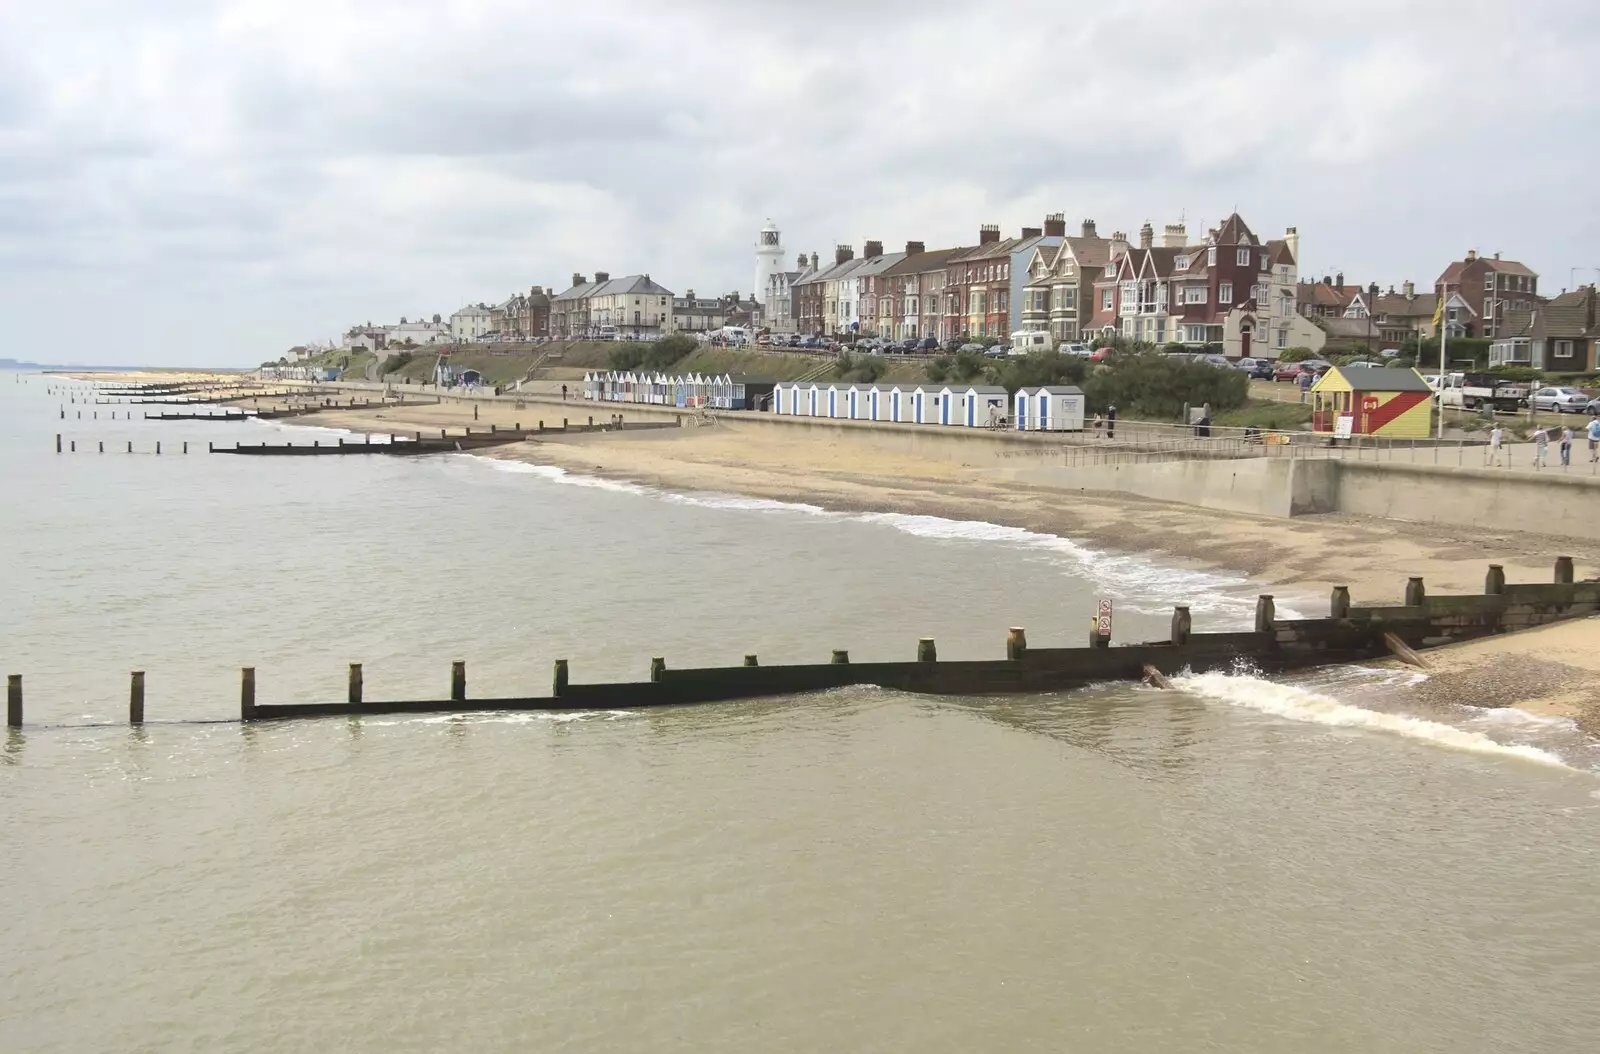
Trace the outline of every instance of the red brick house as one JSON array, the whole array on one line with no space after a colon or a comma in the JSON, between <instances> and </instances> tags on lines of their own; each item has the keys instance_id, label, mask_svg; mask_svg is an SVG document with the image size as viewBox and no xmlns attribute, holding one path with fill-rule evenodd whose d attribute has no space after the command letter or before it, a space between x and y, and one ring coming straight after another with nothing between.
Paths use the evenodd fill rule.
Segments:
<instances>
[{"instance_id":1,"label":"red brick house","mask_svg":"<svg viewBox=\"0 0 1600 1054\"><path fill-rule=\"evenodd\" d=\"M1494 338L1501 335L1500 321L1507 311L1529 312L1542 303L1538 295L1538 275L1520 262L1501 259L1499 252L1491 258L1480 257L1474 249L1462 260L1451 263L1435 282L1435 294L1439 296L1458 294L1470 308L1473 317L1460 325L1462 333L1453 328L1450 335Z\"/></svg>"}]
</instances>

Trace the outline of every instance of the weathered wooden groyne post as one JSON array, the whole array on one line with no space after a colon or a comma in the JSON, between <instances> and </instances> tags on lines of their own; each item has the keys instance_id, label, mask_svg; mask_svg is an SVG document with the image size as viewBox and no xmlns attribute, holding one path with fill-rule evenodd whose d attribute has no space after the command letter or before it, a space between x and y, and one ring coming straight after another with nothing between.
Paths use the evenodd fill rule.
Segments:
<instances>
[{"instance_id":1,"label":"weathered wooden groyne post","mask_svg":"<svg viewBox=\"0 0 1600 1054\"><path fill-rule=\"evenodd\" d=\"M558 698L564 695L569 684L569 672L568 659L556 659L553 666L552 696Z\"/></svg>"},{"instance_id":2,"label":"weathered wooden groyne post","mask_svg":"<svg viewBox=\"0 0 1600 1054\"><path fill-rule=\"evenodd\" d=\"M145 702L145 675L143 671L132 671L130 679L129 723L133 725L140 725L144 722Z\"/></svg>"},{"instance_id":3,"label":"weathered wooden groyne post","mask_svg":"<svg viewBox=\"0 0 1600 1054\"><path fill-rule=\"evenodd\" d=\"M1274 633L1275 609L1275 603L1273 595L1259 595L1255 616L1255 633Z\"/></svg>"},{"instance_id":4,"label":"weathered wooden groyne post","mask_svg":"<svg viewBox=\"0 0 1600 1054\"><path fill-rule=\"evenodd\" d=\"M1426 592L1423 577L1409 577L1407 583L1404 598L1404 607L1422 607L1426 600Z\"/></svg>"},{"instance_id":5,"label":"weathered wooden groyne post","mask_svg":"<svg viewBox=\"0 0 1600 1054\"><path fill-rule=\"evenodd\" d=\"M1569 556L1560 556L1556 558L1554 570L1554 583L1559 584L1572 584L1574 580L1574 569L1573 558Z\"/></svg>"},{"instance_id":6,"label":"weathered wooden groyne post","mask_svg":"<svg viewBox=\"0 0 1600 1054\"><path fill-rule=\"evenodd\" d=\"M361 663L350 663L348 677L347 700L352 705L361 703L363 694L363 672Z\"/></svg>"},{"instance_id":7,"label":"weathered wooden groyne post","mask_svg":"<svg viewBox=\"0 0 1600 1054\"><path fill-rule=\"evenodd\" d=\"M1485 588L1485 595L1504 595L1506 591L1506 582L1503 565L1491 564L1486 575Z\"/></svg>"},{"instance_id":8,"label":"weathered wooden groyne post","mask_svg":"<svg viewBox=\"0 0 1600 1054\"><path fill-rule=\"evenodd\" d=\"M1186 606L1176 606L1172 617L1170 639L1171 644L1179 646L1187 644L1192 630L1192 622L1190 608Z\"/></svg>"},{"instance_id":9,"label":"weathered wooden groyne post","mask_svg":"<svg viewBox=\"0 0 1600 1054\"><path fill-rule=\"evenodd\" d=\"M758 660L758 656L754 654L749 654L744 657L743 665L746 667L755 667L759 665Z\"/></svg>"},{"instance_id":10,"label":"weathered wooden groyne post","mask_svg":"<svg viewBox=\"0 0 1600 1054\"><path fill-rule=\"evenodd\" d=\"M23 685L22 676L18 674L10 674L7 679L7 696L6 723L8 728L19 729L23 726Z\"/></svg>"},{"instance_id":11,"label":"weathered wooden groyne post","mask_svg":"<svg viewBox=\"0 0 1600 1054\"><path fill-rule=\"evenodd\" d=\"M1334 586L1330 598L1330 617L1336 619L1345 619L1349 617L1351 602L1348 586Z\"/></svg>"},{"instance_id":12,"label":"weathered wooden groyne post","mask_svg":"<svg viewBox=\"0 0 1600 1054\"><path fill-rule=\"evenodd\" d=\"M841 665L849 664L850 660L848 651L841 649L834 649L831 654L830 664Z\"/></svg>"},{"instance_id":13,"label":"weathered wooden groyne post","mask_svg":"<svg viewBox=\"0 0 1600 1054\"><path fill-rule=\"evenodd\" d=\"M456 660L452 662L450 688L450 697L452 701L460 702L466 700L466 664L464 660Z\"/></svg>"},{"instance_id":14,"label":"weathered wooden groyne post","mask_svg":"<svg viewBox=\"0 0 1600 1054\"><path fill-rule=\"evenodd\" d=\"M653 657L650 662L649 681L653 683L659 683L662 679L666 670L666 666L664 657Z\"/></svg>"},{"instance_id":15,"label":"weathered wooden groyne post","mask_svg":"<svg viewBox=\"0 0 1600 1054\"><path fill-rule=\"evenodd\" d=\"M255 671L254 667L246 667L241 669L241 721L249 721L255 718L256 714Z\"/></svg>"},{"instance_id":16,"label":"weathered wooden groyne post","mask_svg":"<svg viewBox=\"0 0 1600 1054\"><path fill-rule=\"evenodd\" d=\"M1011 661L1021 661L1027 649L1025 629L1021 627L1013 627L1009 629L1006 645L1006 658Z\"/></svg>"},{"instance_id":17,"label":"weathered wooden groyne post","mask_svg":"<svg viewBox=\"0 0 1600 1054\"><path fill-rule=\"evenodd\" d=\"M919 638L917 652L917 663L932 663L937 662L937 652L935 638Z\"/></svg>"}]
</instances>

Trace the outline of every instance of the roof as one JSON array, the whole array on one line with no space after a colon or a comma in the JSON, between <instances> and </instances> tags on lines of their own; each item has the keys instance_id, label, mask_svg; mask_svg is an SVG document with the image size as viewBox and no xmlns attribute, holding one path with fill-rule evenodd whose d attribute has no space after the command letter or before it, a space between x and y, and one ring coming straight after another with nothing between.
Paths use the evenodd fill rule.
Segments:
<instances>
[{"instance_id":1,"label":"roof","mask_svg":"<svg viewBox=\"0 0 1600 1054\"><path fill-rule=\"evenodd\" d=\"M1451 284L1458 283L1465 268L1474 263L1483 264L1498 273L1537 277L1536 273L1518 261L1505 260L1494 257L1478 257L1473 260L1460 260L1451 262L1437 280L1435 284Z\"/></svg>"},{"instance_id":2,"label":"roof","mask_svg":"<svg viewBox=\"0 0 1600 1054\"><path fill-rule=\"evenodd\" d=\"M1258 240L1236 211L1226 219L1218 229L1215 243L1223 246L1238 245L1248 245L1253 246L1259 244Z\"/></svg>"},{"instance_id":3,"label":"roof","mask_svg":"<svg viewBox=\"0 0 1600 1054\"><path fill-rule=\"evenodd\" d=\"M1596 320L1596 290L1592 287L1586 287L1570 292L1565 292L1548 302L1542 310L1549 336L1565 338L1583 336L1592 328Z\"/></svg>"},{"instance_id":4,"label":"roof","mask_svg":"<svg viewBox=\"0 0 1600 1054\"><path fill-rule=\"evenodd\" d=\"M1293 265L1297 263L1293 253L1289 248L1286 239L1273 239L1265 242L1269 257L1269 262L1274 265L1284 264Z\"/></svg>"},{"instance_id":5,"label":"roof","mask_svg":"<svg viewBox=\"0 0 1600 1054\"><path fill-rule=\"evenodd\" d=\"M1075 236L1063 238L1063 244L1069 247L1079 266L1104 268L1111 260L1111 243L1109 238ZM1052 261L1052 266L1059 261L1060 251Z\"/></svg>"},{"instance_id":6,"label":"roof","mask_svg":"<svg viewBox=\"0 0 1600 1054\"><path fill-rule=\"evenodd\" d=\"M1380 334L1380 327L1375 318L1348 318L1335 316L1318 320L1330 336L1357 339L1378 338Z\"/></svg>"},{"instance_id":7,"label":"roof","mask_svg":"<svg viewBox=\"0 0 1600 1054\"><path fill-rule=\"evenodd\" d=\"M921 253L905 256L882 273L886 276L893 276L942 270L947 262L957 254L968 251L968 246Z\"/></svg>"},{"instance_id":8,"label":"roof","mask_svg":"<svg viewBox=\"0 0 1600 1054\"><path fill-rule=\"evenodd\" d=\"M860 277L881 275L887 273L894 265L903 261L906 257L906 253L883 254L875 257L864 258L861 262L861 266L850 272L853 276Z\"/></svg>"},{"instance_id":9,"label":"roof","mask_svg":"<svg viewBox=\"0 0 1600 1054\"><path fill-rule=\"evenodd\" d=\"M1354 390L1362 392L1379 392L1432 391L1415 370L1407 368L1391 368L1379 367L1363 368L1333 367Z\"/></svg>"},{"instance_id":10,"label":"roof","mask_svg":"<svg viewBox=\"0 0 1600 1054\"><path fill-rule=\"evenodd\" d=\"M1433 293L1419 293L1410 297L1392 292L1378 296L1374 309L1376 314L1389 317L1422 317L1431 319L1437 305L1438 297Z\"/></svg>"},{"instance_id":11,"label":"roof","mask_svg":"<svg viewBox=\"0 0 1600 1054\"><path fill-rule=\"evenodd\" d=\"M552 298L553 301L580 299L590 294L604 283L594 282L588 282L573 286Z\"/></svg>"},{"instance_id":12,"label":"roof","mask_svg":"<svg viewBox=\"0 0 1600 1054\"><path fill-rule=\"evenodd\" d=\"M1022 389L1031 391L1035 394L1045 393L1048 394L1071 394L1082 395L1083 393L1079 387L1068 385L1045 385L1037 388L1029 389Z\"/></svg>"},{"instance_id":13,"label":"roof","mask_svg":"<svg viewBox=\"0 0 1600 1054\"><path fill-rule=\"evenodd\" d=\"M996 394L1005 395L1010 394L1004 386L986 385L967 385L965 386L950 386L953 391L969 392L986 395Z\"/></svg>"},{"instance_id":14,"label":"roof","mask_svg":"<svg viewBox=\"0 0 1600 1054\"><path fill-rule=\"evenodd\" d=\"M647 275L631 275L607 281L591 291L590 296L626 294L643 294L672 296L671 292L653 280Z\"/></svg>"}]
</instances>

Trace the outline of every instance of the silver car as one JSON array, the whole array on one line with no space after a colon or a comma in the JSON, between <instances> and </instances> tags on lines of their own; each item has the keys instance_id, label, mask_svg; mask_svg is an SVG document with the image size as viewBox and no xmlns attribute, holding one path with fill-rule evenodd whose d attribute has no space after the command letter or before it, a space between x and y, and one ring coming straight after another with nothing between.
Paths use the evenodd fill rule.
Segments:
<instances>
[{"instance_id":1,"label":"silver car","mask_svg":"<svg viewBox=\"0 0 1600 1054\"><path fill-rule=\"evenodd\" d=\"M1530 398L1533 408L1537 410L1565 413L1583 413L1590 403L1590 397L1577 389L1568 387L1544 387L1536 390Z\"/></svg>"}]
</instances>

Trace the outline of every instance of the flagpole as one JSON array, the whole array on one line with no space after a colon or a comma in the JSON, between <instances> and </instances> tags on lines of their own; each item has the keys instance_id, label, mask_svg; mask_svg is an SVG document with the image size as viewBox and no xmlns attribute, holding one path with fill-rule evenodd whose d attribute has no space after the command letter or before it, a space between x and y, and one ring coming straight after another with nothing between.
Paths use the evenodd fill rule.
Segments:
<instances>
[{"instance_id":1,"label":"flagpole","mask_svg":"<svg viewBox=\"0 0 1600 1054\"><path fill-rule=\"evenodd\" d=\"M1441 301L1438 307L1440 346L1440 365L1436 397L1438 404L1437 412L1436 439L1442 440L1444 412L1443 392L1446 378L1446 350L1448 330L1447 312L1448 292L1448 283L1442 283Z\"/></svg>"}]
</instances>

